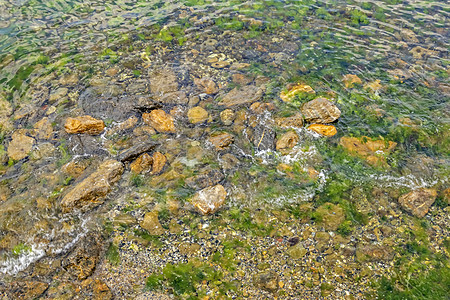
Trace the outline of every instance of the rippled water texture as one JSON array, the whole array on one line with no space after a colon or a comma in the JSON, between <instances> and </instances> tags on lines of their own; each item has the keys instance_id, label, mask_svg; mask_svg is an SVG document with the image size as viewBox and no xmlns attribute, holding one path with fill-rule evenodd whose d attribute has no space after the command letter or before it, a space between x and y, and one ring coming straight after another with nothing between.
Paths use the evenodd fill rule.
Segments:
<instances>
[{"instance_id":1,"label":"rippled water texture","mask_svg":"<svg viewBox=\"0 0 450 300\"><path fill-rule=\"evenodd\" d=\"M53 300L64 287L56 284L55 278L79 281L101 278L117 298L139 295L127 280L112 288L115 253L134 275L133 263L144 264L140 286L148 276L146 293L152 290L178 295L203 295L198 286L178 287L167 270L153 281L151 276L169 262L190 269L192 260L169 255L156 263L141 255L153 247L167 254L183 240L206 241L210 236L198 232L232 230L256 250L275 239L287 248L294 237L306 249L309 242L318 247L306 257L320 264L322 257L345 255L345 246L356 250L348 260L355 261L361 280L357 285L346 277L340 281L329 274L337 274L333 266L320 273L320 280L305 274L297 281L278 270L304 268L304 274L317 267L305 262L297 268L275 257L279 278L275 290L282 299L299 295L292 286L301 286L305 297L344 297L347 291L360 300L367 296L361 288L388 278L397 284L381 286L408 292L411 286L391 274L407 274L412 270L391 271L410 260L446 261L444 269L448 271L448 238L450 77L450 5L445 1L325 1L315 0L293 1L88 1L0 0L0 277L4 278L5 295L11 295L15 282L43 281L31 291L19 284L28 295L45 287L39 295ZM206 266L193 263L203 274L190 277L213 282L212 299L218 296L235 278L256 287L246 295L272 295L274 289L250 275L241 277L211 250L200 259L212 264ZM361 259L360 252L370 246L396 248L395 265L381 259ZM86 115L98 120L91 132L77 133L68 129L68 119ZM431 203L405 203L403 195L425 191L418 199L432 198ZM327 231L335 242L334 248L320 247L316 240ZM412 247L407 239L420 239L413 226L425 227L424 242ZM162 231L148 228L153 211ZM243 298L243 286L226 295ZM379 236L376 228L386 227L395 232ZM83 264L81 273L74 271L85 257L96 257ZM330 224L324 210L337 217L337 224ZM322 108L306 108L318 97ZM249 274L265 268L249 264ZM181 234L171 232L175 224L184 228ZM328 120L309 116L326 112ZM373 270L374 276L360 275L367 269ZM163 125L154 123L156 111ZM347 239L340 248L337 236ZM255 231L264 241L253 241ZM315 232L302 240L305 230ZM240 244L228 253L246 248ZM259 211L267 218L260 222Z\"/></svg>"}]
</instances>

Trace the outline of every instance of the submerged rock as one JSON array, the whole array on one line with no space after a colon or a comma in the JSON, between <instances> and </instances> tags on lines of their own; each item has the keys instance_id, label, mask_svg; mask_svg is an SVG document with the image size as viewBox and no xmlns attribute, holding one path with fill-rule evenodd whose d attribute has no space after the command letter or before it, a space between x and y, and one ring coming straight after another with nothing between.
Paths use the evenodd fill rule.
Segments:
<instances>
[{"instance_id":1,"label":"submerged rock","mask_svg":"<svg viewBox=\"0 0 450 300\"><path fill-rule=\"evenodd\" d=\"M45 140L50 139L53 133L53 128L51 124L51 123L47 117L44 117L44 118L37 122L34 126L35 132L35 136L37 139L41 139Z\"/></svg>"},{"instance_id":2,"label":"submerged rock","mask_svg":"<svg viewBox=\"0 0 450 300\"><path fill-rule=\"evenodd\" d=\"M85 210L99 205L103 202L102 198L108 194L111 189L111 185L119 180L124 170L122 163L114 160L107 160L101 164L97 170L88 177L79 183L62 199L61 204L62 209L65 213L73 211L75 209L80 209Z\"/></svg>"},{"instance_id":3,"label":"submerged rock","mask_svg":"<svg viewBox=\"0 0 450 300\"><path fill-rule=\"evenodd\" d=\"M35 141L33 138L26 136L20 129L12 134L12 139L8 146L8 150L7 152L9 157L14 160L20 160L28 156L32 149L33 145Z\"/></svg>"},{"instance_id":4,"label":"submerged rock","mask_svg":"<svg viewBox=\"0 0 450 300\"><path fill-rule=\"evenodd\" d=\"M151 174L153 175L161 173L167 161L167 159L165 155L159 152L155 152L153 155L152 160L153 158L153 164Z\"/></svg>"},{"instance_id":5,"label":"submerged rock","mask_svg":"<svg viewBox=\"0 0 450 300\"><path fill-rule=\"evenodd\" d=\"M190 109L189 110L187 114L188 116L189 121L194 124L201 123L206 122L204 121L208 120L209 115L207 111L203 108L199 106L197 106Z\"/></svg>"},{"instance_id":6,"label":"submerged rock","mask_svg":"<svg viewBox=\"0 0 450 300\"><path fill-rule=\"evenodd\" d=\"M218 91L219 90L215 82L209 78L195 78L194 81L195 85L197 85L197 87L207 94L216 94Z\"/></svg>"},{"instance_id":7,"label":"submerged rock","mask_svg":"<svg viewBox=\"0 0 450 300\"><path fill-rule=\"evenodd\" d=\"M130 164L130 168L134 173L138 174L150 171L152 167L153 161L153 159L149 154L145 153L141 155L138 158Z\"/></svg>"},{"instance_id":8,"label":"submerged rock","mask_svg":"<svg viewBox=\"0 0 450 300\"><path fill-rule=\"evenodd\" d=\"M105 126L104 121L96 119L90 116L86 115L87 116L82 116L74 118L68 118L64 126L67 133L73 134L84 133L94 135L98 135L104 130Z\"/></svg>"},{"instance_id":9,"label":"submerged rock","mask_svg":"<svg viewBox=\"0 0 450 300\"><path fill-rule=\"evenodd\" d=\"M304 104L302 108L302 112L307 122L324 124L333 122L339 118L341 113L339 109L335 105L325 98L320 97L315 99Z\"/></svg>"},{"instance_id":10,"label":"submerged rock","mask_svg":"<svg viewBox=\"0 0 450 300\"><path fill-rule=\"evenodd\" d=\"M79 241L75 250L71 253L63 260L62 264L65 270L67 270L69 274L73 276L79 280L85 279L91 275L94 271L98 261L102 245L100 235L93 233L88 233L84 238Z\"/></svg>"},{"instance_id":11,"label":"submerged rock","mask_svg":"<svg viewBox=\"0 0 450 300\"><path fill-rule=\"evenodd\" d=\"M253 129L252 135L251 136L251 140L254 146L258 151L265 150L274 150L275 148L275 138L276 134L274 130L271 128L267 126L261 124L257 124Z\"/></svg>"},{"instance_id":12,"label":"submerged rock","mask_svg":"<svg viewBox=\"0 0 450 300\"><path fill-rule=\"evenodd\" d=\"M159 132L166 133L173 133L175 132L175 128L174 121L173 117L162 110L158 109L154 110L149 113L144 113L142 116L145 123L151 126L156 130Z\"/></svg>"},{"instance_id":13,"label":"submerged rock","mask_svg":"<svg viewBox=\"0 0 450 300\"><path fill-rule=\"evenodd\" d=\"M209 140L215 147L217 151L226 149L228 146L234 142L234 138L231 134L227 133L221 133L210 137Z\"/></svg>"},{"instance_id":14,"label":"submerged rock","mask_svg":"<svg viewBox=\"0 0 450 300\"><path fill-rule=\"evenodd\" d=\"M342 137L340 140L340 144L345 148L352 154L364 158L369 164L374 165L387 165L386 160L386 156L391 153L394 149L396 147L397 143L391 141L387 141L383 139L375 140L364 136L359 138L355 137Z\"/></svg>"},{"instance_id":15,"label":"submerged rock","mask_svg":"<svg viewBox=\"0 0 450 300\"><path fill-rule=\"evenodd\" d=\"M240 88L235 88L223 96L221 100L219 101L219 105L223 105L229 107L247 104L252 103L258 101L262 98L263 93L262 89L256 86L252 85L248 85Z\"/></svg>"},{"instance_id":16,"label":"submerged rock","mask_svg":"<svg viewBox=\"0 0 450 300\"><path fill-rule=\"evenodd\" d=\"M284 134L277 140L276 145L276 150L281 151L287 151L291 149L298 143L299 139L299 138L298 134L294 131L288 131L288 132Z\"/></svg>"},{"instance_id":17,"label":"submerged rock","mask_svg":"<svg viewBox=\"0 0 450 300\"><path fill-rule=\"evenodd\" d=\"M327 230L333 230L333 231L337 230L339 226L345 219L345 213L343 209L338 205L333 204L328 202L317 208L316 213L319 217L320 221L318 222Z\"/></svg>"},{"instance_id":18,"label":"submerged rock","mask_svg":"<svg viewBox=\"0 0 450 300\"><path fill-rule=\"evenodd\" d=\"M288 86L287 90L280 93L280 98L285 102L290 102L295 99L296 95L301 95L302 93L311 94L315 94L315 92L309 85L299 84L301 83L294 85L292 85Z\"/></svg>"},{"instance_id":19,"label":"submerged rock","mask_svg":"<svg viewBox=\"0 0 450 300\"><path fill-rule=\"evenodd\" d=\"M145 214L143 221L140 224L141 227L149 232L150 235L159 235L163 234L165 230L163 228L159 221L158 217L158 213L157 211L153 211Z\"/></svg>"},{"instance_id":20,"label":"submerged rock","mask_svg":"<svg viewBox=\"0 0 450 300\"><path fill-rule=\"evenodd\" d=\"M236 117L236 114L232 111L234 110L229 109L225 109L220 113L220 117L223 124L227 126L231 125Z\"/></svg>"},{"instance_id":21,"label":"submerged rock","mask_svg":"<svg viewBox=\"0 0 450 300\"><path fill-rule=\"evenodd\" d=\"M346 74L348 75L344 75L342 80L346 88L351 88L356 84L362 84L362 82L360 78L356 75L352 74Z\"/></svg>"},{"instance_id":22,"label":"submerged rock","mask_svg":"<svg viewBox=\"0 0 450 300\"><path fill-rule=\"evenodd\" d=\"M38 298L46 291L49 285L45 282L35 281L15 281L11 283L5 290L6 298L3 299L23 299L30 300Z\"/></svg>"},{"instance_id":23,"label":"submerged rock","mask_svg":"<svg viewBox=\"0 0 450 300\"><path fill-rule=\"evenodd\" d=\"M211 170L207 171L192 177L186 179L186 184L190 187L197 190L206 188L206 187L215 185L217 184L224 179L224 175L218 170Z\"/></svg>"},{"instance_id":24,"label":"submerged rock","mask_svg":"<svg viewBox=\"0 0 450 300\"><path fill-rule=\"evenodd\" d=\"M332 125L314 124L313 124L309 126L308 129L320 134L324 136L334 136L337 132L336 128Z\"/></svg>"},{"instance_id":25,"label":"submerged rock","mask_svg":"<svg viewBox=\"0 0 450 300\"><path fill-rule=\"evenodd\" d=\"M437 196L437 191L433 189L420 188L420 189L415 190L403 195L398 199L399 203L404 209L412 214L417 217L421 218L425 216L428 212L428 211L431 206L435 201Z\"/></svg>"},{"instance_id":26,"label":"submerged rock","mask_svg":"<svg viewBox=\"0 0 450 300\"><path fill-rule=\"evenodd\" d=\"M356 249L356 260L359 262L366 262L385 261L389 261L393 259L394 255L393 249L391 247L382 245L375 245L372 244L368 245L363 245L365 246L358 245Z\"/></svg>"},{"instance_id":27,"label":"submerged rock","mask_svg":"<svg viewBox=\"0 0 450 300\"><path fill-rule=\"evenodd\" d=\"M156 148L158 145L157 143L152 141L147 141L149 142L140 143L136 145L135 145L128 149L122 152L117 158L119 161L123 162L130 161L136 158L140 155L146 152L149 152Z\"/></svg>"},{"instance_id":28,"label":"submerged rock","mask_svg":"<svg viewBox=\"0 0 450 300\"><path fill-rule=\"evenodd\" d=\"M297 128L301 128L303 125L303 116L300 114L302 113L298 113L294 115L289 117L276 118L275 120L275 124L280 127L285 128L292 128L290 127Z\"/></svg>"},{"instance_id":29,"label":"submerged rock","mask_svg":"<svg viewBox=\"0 0 450 300\"><path fill-rule=\"evenodd\" d=\"M198 210L201 214L206 215L215 213L218 210L224 205L227 194L225 189L222 185L218 184L214 186L206 188L196 193L191 200L191 202Z\"/></svg>"},{"instance_id":30,"label":"submerged rock","mask_svg":"<svg viewBox=\"0 0 450 300\"><path fill-rule=\"evenodd\" d=\"M270 270L270 271L261 272L261 273L254 275L253 279L254 285L258 287L273 293L277 291L279 287L279 278L278 274L274 271Z\"/></svg>"}]
</instances>

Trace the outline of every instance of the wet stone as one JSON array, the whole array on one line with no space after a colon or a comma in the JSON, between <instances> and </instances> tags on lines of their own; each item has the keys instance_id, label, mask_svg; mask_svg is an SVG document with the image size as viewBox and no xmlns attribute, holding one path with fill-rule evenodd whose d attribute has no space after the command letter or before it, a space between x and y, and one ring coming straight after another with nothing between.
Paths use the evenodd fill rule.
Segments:
<instances>
[{"instance_id":1,"label":"wet stone","mask_svg":"<svg viewBox=\"0 0 450 300\"><path fill-rule=\"evenodd\" d=\"M148 142L139 143L124 151L116 158L121 162L125 162L133 160L142 154L146 152L150 152L155 149L158 145L156 142L150 141L146 141Z\"/></svg>"},{"instance_id":2,"label":"wet stone","mask_svg":"<svg viewBox=\"0 0 450 300\"><path fill-rule=\"evenodd\" d=\"M150 171L153 163L153 159L149 154L145 153L140 155L137 159L130 164L130 168L134 173L138 174Z\"/></svg>"},{"instance_id":3,"label":"wet stone","mask_svg":"<svg viewBox=\"0 0 450 300\"><path fill-rule=\"evenodd\" d=\"M296 260L299 259L303 258L308 252L300 243L298 243L288 249L287 252L287 253L291 258Z\"/></svg>"},{"instance_id":4,"label":"wet stone","mask_svg":"<svg viewBox=\"0 0 450 300\"><path fill-rule=\"evenodd\" d=\"M270 270L268 271L262 272L253 276L253 282L255 286L261 288L265 290L273 293L277 291L279 287L279 277L277 273L274 271Z\"/></svg>"},{"instance_id":5,"label":"wet stone","mask_svg":"<svg viewBox=\"0 0 450 300\"><path fill-rule=\"evenodd\" d=\"M357 84L362 84L362 82L360 78L356 75L352 74L348 74L344 76L342 80L346 88L351 88L355 86Z\"/></svg>"},{"instance_id":6,"label":"wet stone","mask_svg":"<svg viewBox=\"0 0 450 300\"><path fill-rule=\"evenodd\" d=\"M298 142L299 141L299 137L297 133L293 131L288 131L288 132L284 134L277 140L276 145L276 150L280 151L284 151L292 149Z\"/></svg>"},{"instance_id":7,"label":"wet stone","mask_svg":"<svg viewBox=\"0 0 450 300\"><path fill-rule=\"evenodd\" d=\"M223 124L227 126L231 125L233 122L236 116L232 109L225 109L220 113L220 117Z\"/></svg>"},{"instance_id":8,"label":"wet stone","mask_svg":"<svg viewBox=\"0 0 450 300\"><path fill-rule=\"evenodd\" d=\"M203 173L186 179L186 184L190 187L196 190L203 189L209 186L213 186L213 185L217 184L224 179L224 175L218 170L210 170Z\"/></svg>"},{"instance_id":9,"label":"wet stone","mask_svg":"<svg viewBox=\"0 0 450 300\"><path fill-rule=\"evenodd\" d=\"M355 137L342 137L340 140L340 144L345 148L352 154L354 155L363 157L369 164L374 165L387 165L386 160L386 156L391 153L394 149L396 147L397 143L391 141L387 141L383 139L372 139L364 136L359 138Z\"/></svg>"},{"instance_id":10,"label":"wet stone","mask_svg":"<svg viewBox=\"0 0 450 300\"><path fill-rule=\"evenodd\" d=\"M94 283L93 290L93 295L95 300L108 300L113 298L113 295L111 291L104 281L97 279L96 279Z\"/></svg>"},{"instance_id":11,"label":"wet stone","mask_svg":"<svg viewBox=\"0 0 450 300\"><path fill-rule=\"evenodd\" d=\"M7 299L17 299L32 300L37 298L45 292L48 288L48 284L44 282L34 281L14 281L6 288L5 292ZM0 290L1 292L1 287Z\"/></svg>"},{"instance_id":12,"label":"wet stone","mask_svg":"<svg viewBox=\"0 0 450 300\"><path fill-rule=\"evenodd\" d=\"M72 253L71 253L64 259L62 264L65 270L67 270L69 274L79 280L82 280L87 278L93 273L98 261L102 245L100 244L102 243L100 235L93 233L88 233L85 237L78 242L76 247Z\"/></svg>"},{"instance_id":13,"label":"wet stone","mask_svg":"<svg viewBox=\"0 0 450 300\"><path fill-rule=\"evenodd\" d=\"M150 212L146 213L143 220L140 224L141 227L149 232L150 235L159 235L163 234L165 230L163 228L159 221L158 216L158 212L156 211L152 211L154 212Z\"/></svg>"},{"instance_id":14,"label":"wet stone","mask_svg":"<svg viewBox=\"0 0 450 300\"><path fill-rule=\"evenodd\" d=\"M204 78L198 79L200 78L195 78L194 81L195 85L206 94L216 94L219 90L216 84L212 79L208 78Z\"/></svg>"},{"instance_id":15,"label":"wet stone","mask_svg":"<svg viewBox=\"0 0 450 300\"><path fill-rule=\"evenodd\" d=\"M107 160L101 164L97 170L88 177L76 185L72 190L67 193L61 201L61 205L63 212L70 212L76 209L80 209L85 210L99 205L104 201L103 197L109 193L112 187L111 186L120 179L123 172L123 164L114 160Z\"/></svg>"},{"instance_id":16,"label":"wet stone","mask_svg":"<svg viewBox=\"0 0 450 300\"><path fill-rule=\"evenodd\" d=\"M320 134L324 136L334 136L337 132L336 128L332 125L314 124L313 124L309 126L308 129Z\"/></svg>"},{"instance_id":17,"label":"wet stone","mask_svg":"<svg viewBox=\"0 0 450 300\"><path fill-rule=\"evenodd\" d=\"M356 249L356 257L357 261L362 262L386 261L391 261L393 258L395 253L391 247L382 245L369 244L371 245L358 245Z\"/></svg>"},{"instance_id":18,"label":"wet stone","mask_svg":"<svg viewBox=\"0 0 450 300\"><path fill-rule=\"evenodd\" d=\"M420 189L415 190L401 196L398 200L399 204L407 211L417 217L422 218L427 214L429 209L434 202L437 196L437 191L433 189L420 188Z\"/></svg>"},{"instance_id":19,"label":"wet stone","mask_svg":"<svg viewBox=\"0 0 450 300\"><path fill-rule=\"evenodd\" d=\"M209 140L215 147L217 151L223 150L225 149L234 142L234 138L231 134L227 133L221 133L210 137Z\"/></svg>"},{"instance_id":20,"label":"wet stone","mask_svg":"<svg viewBox=\"0 0 450 300\"><path fill-rule=\"evenodd\" d=\"M144 113L142 117L145 123L153 127L156 131L164 133L173 133L175 132L175 128L174 121L173 117L165 112L165 111L158 109L159 110L154 110L149 113Z\"/></svg>"},{"instance_id":21,"label":"wet stone","mask_svg":"<svg viewBox=\"0 0 450 300\"><path fill-rule=\"evenodd\" d=\"M294 115L289 117L277 118L275 120L275 124L280 127L283 128L299 128L303 127L303 116L300 114L302 113L298 113Z\"/></svg>"},{"instance_id":22,"label":"wet stone","mask_svg":"<svg viewBox=\"0 0 450 300\"><path fill-rule=\"evenodd\" d=\"M316 213L320 216L321 221L320 222L321 226L322 224L326 230L333 230L333 231L337 230L339 226L345 219L345 213L343 209L339 206L331 203L326 203L316 209Z\"/></svg>"},{"instance_id":23,"label":"wet stone","mask_svg":"<svg viewBox=\"0 0 450 300\"><path fill-rule=\"evenodd\" d=\"M14 160L20 160L28 156L32 149L33 145L35 141L33 138L27 136L23 133L21 131L17 131L13 133L11 142L9 143L7 152L9 157Z\"/></svg>"},{"instance_id":24,"label":"wet stone","mask_svg":"<svg viewBox=\"0 0 450 300\"><path fill-rule=\"evenodd\" d=\"M319 97L315 99L304 104L301 110L307 122L323 124L327 123L331 123L339 118L341 113L339 109L326 98Z\"/></svg>"},{"instance_id":25,"label":"wet stone","mask_svg":"<svg viewBox=\"0 0 450 300\"><path fill-rule=\"evenodd\" d=\"M192 197L191 202L197 209L201 214L206 215L215 213L218 210L224 205L227 194L226 189L221 185L219 184L212 187L208 187L198 192Z\"/></svg>"},{"instance_id":26,"label":"wet stone","mask_svg":"<svg viewBox=\"0 0 450 300\"><path fill-rule=\"evenodd\" d=\"M68 118L65 123L64 127L67 133L72 134L77 134L82 133L94 135L98 135L104 130L105 126L104 121L96 119L90 116L86 115L87 116L83 116L72 118Z\"/></svg>"},{"instance_id":27,"label":"wet stone","mask_svg":"<svg viewBox=\"0 0 450 300\"><path fill-rule=\"evenodd\" d=\"M286 91L282 91L280 94L280 98L285 102L291 102L298 96L304 94L315 94L315 91L308 85L307 85L299 83L295 85L292 84L288 86Z\"/></svg>"},{"instance_id":28,"label":"wet stone","mask_svg":"<svg viewBox=\"0 0 450 300\"><path fill-rule=\"evenodd\" d=\"M34 125L35 133L36 131L35 136L37 139L41 139L45 140L50 139L53 133L53 128L51 124L51 123L47 117L44 117Z\"/></svg>"},{"instance_id":29,"label":"wet stone","mask_svg":"<svg viewBox=\"0 0 450 300\"><path fill-rule=\"evenodd\" d=\"M49 96L49 101L50 103L54 103L66 96L68 92L68 89L66 88L60 88L56 90L51 92Z\"/></svg>"},{"instance_id":30,"label":"wet stone","mask_svg":"<svg viewBox=\"0 0 450 300\"><path fill-rule=\"evenodd\" d=\"M188 116L189 121L194 124L202 123L208 120L209 116L208 112L203 108L199 106L197 106L190 109L189 110L187 114Z\"/></svg>"},{"instance_id":31,"label":"wet stone","mask_svg":"<svg viewBox=\"0 0 450 300\"><path fill-rule=\"evenodd\" d=\"M263 94L263 90L256 86L252 85L248 85L239 88L235 88L223 96L221 100L219 101L219 105L223 105L227 107L231 107L236 106L248 104L258 101L262 98Z\"/></svg>"},{"instance_id":32,"label":"wet stone","mask_svg":"<svg viewBox=\"0 0 450 300\"><path fill-rule=\"evenodd\" d=\"M159 152L155 152L152 157L153 163L151 174L154 175L161 173L167 161L167 159L165 155Z\"/></svg>"}]
</instances>

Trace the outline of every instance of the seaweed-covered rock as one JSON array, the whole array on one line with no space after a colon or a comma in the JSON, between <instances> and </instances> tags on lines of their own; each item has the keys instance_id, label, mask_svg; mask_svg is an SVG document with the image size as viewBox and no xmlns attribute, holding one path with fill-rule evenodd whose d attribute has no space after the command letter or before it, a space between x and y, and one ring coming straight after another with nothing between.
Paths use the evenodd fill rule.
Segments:
<instances>
[{"instance_id":1,"label":"seaweed-covered rock","mask_svg":"<svg viewBox=\"0 0 450 300\"><path fill-rule=\"evenodd\" d=\"M280 98L285 102L290 102L295 99L296 96L299 95L306 93L307 94L315 94L315 91L308 85L307 85L299 83L295 85L292 85L292 84L288 86L286 91L282 91L280 94Z\"/></svg>"},{"instance_id":2,"label":"seaweed-covered rock","mask_svg":"<svg viewBox=\"0 0 450 300\"><path fill-rule=\"evenodd\" d=\"M304 104L301 110L304 116L306 121L312 123L317 123L321 124L330 123L336 120L340 117L341 113L339 109L332 103L328 99L321 97L315 99Z\"/></svg>"},{"instance_id":3,"label":"seaweed-covered rock","mask_svg":"<svg viewBox=\"0 0 450 300\"><path fill-rule=\"evenodd\" d=\"M437 191L433 189L420 188L420 189L415 190L401 196L398 200L400 205L407 211L416 216L420 218L424 217L428 212L429 209L434 202L437 196Z\"/></svg>"},{"instance_id":4,"label":"seaweed-covered rock","mask_svg":"<svg viewBox=\"0 0 450 300\"><path fill-rule=\"evenodd\" d=\"M385 261L389 261L393 259L394 255L393 249L391 247L383 245L378 245L371 244L367 245L358 245L356 249L356 257L357 261L362 262Z\"/></svg>"},{"instance_id":5,"label":"seaweed-covered rock","mask_svg":"<svg viewBox=\"0 0 450 300\"><path fill-rule=\"evenodd\" d=\"M201 189L217 184L222 180L224 179L224 175L218 170L213 169L215 170L209 170L202 173L186 179L186 184L190 187L197 190Z\"/></svg>"},{"instance_id":6,"label":"seaweed-covered rock","mask_svg":"<svg viewBox=\"0 0 450 300\"><path fill-rule=\"evenodd\" d=\"M391 141L387 141L383 139L372 139L364 136L359 138L355 137L342 137L340 140L340 144L345 148L353 155L361 157L365 159L369 164L374 165L387 165L386 160L386 156L391 153L394 149L396 147L397 143Z\"/></svg>"},{"instance_id":7,"label":"seaweed-covered rock","mask_svg":"<svg viewBox=\"0 0 450 300\"><path fill-rule=\"evenodd\" d=\"M48 284L44 282L34 281L14 281L7 286L4 291L4 296L7 296L3 299L20 299L29 300L36 299L46 291L48 287ZM2 294L0 288L0 295Z\"/></svg>"},{"instance_id":8,"label":"seaweed-covered rock","mask_svg":"<svg viewBox=\"0 0 450 300\"><path fill-rule=\"evenodd\" d=\"M107 160L101 164L97 170L88 177L76 185L72 190L68 192L62 200L61 205L63 212L70 212L76 209L85 210L97 206L103 202L103 197L109 193L112 185L120 179L124 169L122 163L114 160Z\"/></svg>"},{"instance_id":9,"label":"seaweed-covered rock","mask_svg":"<svg viewBox=\"0 0 450 300\"><path fill-rule=\"evenodd\" d=\"M285 128L292 128L290 127L297 128L301 128L303 125L303 116L300 114L302 113L298 113L294 115L289 117L276 118L275 120L275 124L280 127Z\"/></svg>"}]
</instances>

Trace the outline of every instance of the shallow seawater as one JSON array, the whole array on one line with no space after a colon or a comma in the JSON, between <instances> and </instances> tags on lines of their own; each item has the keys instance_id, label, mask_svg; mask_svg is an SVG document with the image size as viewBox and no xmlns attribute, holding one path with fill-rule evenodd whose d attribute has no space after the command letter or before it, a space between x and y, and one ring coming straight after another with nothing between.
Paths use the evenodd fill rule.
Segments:
<instances>
[{"instance_id":1,"label":"shallow seawater","mask_svg":"<svg viewBox=\"0 0 450 300\"><path fill-rule=\"evenodd\" d=\"M270 298L387 299L443 299L448 295L449 259L450 49L450 5L443 1L329 1L313 0L291 1L69 1L0 1L0 279L0 294L7 298L117 298L162 299L171 295L184 299ZM79 130L72 118L90 116L88 126Z\"/></svg>"}]
</instances>

